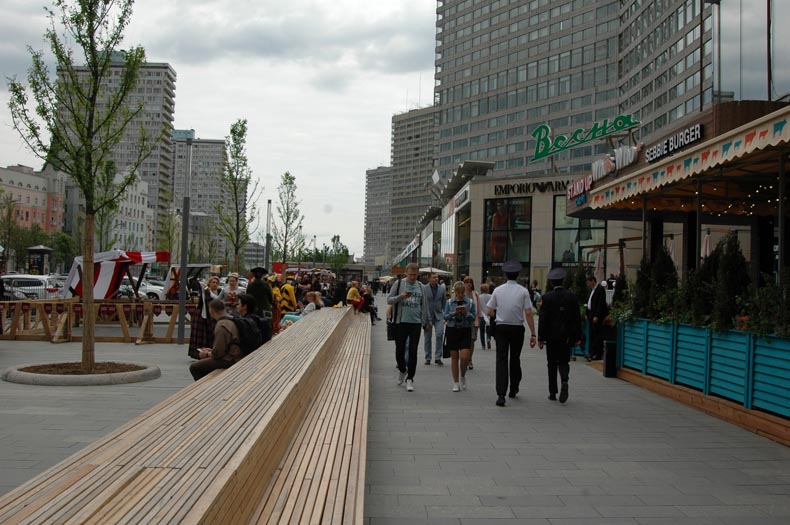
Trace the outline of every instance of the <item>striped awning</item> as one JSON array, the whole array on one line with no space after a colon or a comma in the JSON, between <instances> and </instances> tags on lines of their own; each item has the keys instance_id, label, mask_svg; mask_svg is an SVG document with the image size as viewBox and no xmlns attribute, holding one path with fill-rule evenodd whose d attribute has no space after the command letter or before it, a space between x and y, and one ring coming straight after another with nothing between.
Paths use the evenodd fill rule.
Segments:
<instances>
[{"instance_id":1,"label":"striped awning","mask_svg":"<svg viewBox=\"0 0 790 525\"><path fill-rule=\"evenodd\" d=\"M629 175L612 181L590 190L590 208L599 209L627 199L642 195L705 172L710 169L720 166L753 152L790 142L790 127L788 123L790 116L790 105L717 137Z\"/></svg>"}]
</instances>

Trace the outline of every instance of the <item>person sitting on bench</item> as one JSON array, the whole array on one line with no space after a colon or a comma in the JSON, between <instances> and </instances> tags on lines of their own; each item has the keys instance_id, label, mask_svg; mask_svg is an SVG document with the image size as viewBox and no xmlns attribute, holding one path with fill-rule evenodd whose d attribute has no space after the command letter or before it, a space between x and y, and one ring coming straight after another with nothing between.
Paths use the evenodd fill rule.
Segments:
<instances>
[{"instance_id":1,"label":"person sitting on bench","mask_svg":"<svg viewBox=\"0 0 790 525\"><path fill-rule=\"evenodd\" d=\"M196 381L215 370L228 368L238 362L243 356L241 349L238 330L232 318L226 314L224 302L220 299L214 299L209 304L209 312L211 317L217 321L215 328L213 348L199 348L199 360L190 364L190 372Z\"/></svg>"}]
</instances>

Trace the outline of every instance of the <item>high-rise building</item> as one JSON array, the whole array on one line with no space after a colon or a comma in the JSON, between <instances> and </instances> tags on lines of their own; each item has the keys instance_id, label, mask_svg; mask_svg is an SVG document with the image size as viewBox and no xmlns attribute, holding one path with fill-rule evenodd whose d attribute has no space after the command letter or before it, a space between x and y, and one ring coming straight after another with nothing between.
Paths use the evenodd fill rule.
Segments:
<instances>
[{"instance_id":1,"label":"high-rise building","mask_svg":"<svg viewBox=\"0 0 790 525\"><path fill-rule=\"evenodd\" d=\"M385 265L389 261L390 253L390 207L392 188L392 170L389 166L366 170L365 215L364 244L364 264L368 266Z\"/></svg>"},{"instance_id":2,"label":"high-rise building","mask_svg":"<svg viewBox=\"0 0 790 525\"><path fill-rule=\"evenodd\" d=\"M444 178L463 160L494 160L497 176L515 176L590 171L592 161L612 149L603 140L565 151L550 158L532 161L536 143L531 134L539 124L549 124L554 136L567 135L577 128L590 128L593 123L627 112L643 122L639 133L643 139L685 115L699 109L701 97L709 105L712 93L711 8L707 3L701 18L699 0L565 0L477 1L439 1L437 21L435 92L439 136L436 167Z\"/></svg>"},{"instance_id":3,"label":"high-rise building","mask_svg":"<svg viewBox=\"0 0 790 525\"><path fill-rule=\"evenodd\" d=\"M614 162L614 149L664 137L673 123L710 104L712 97L711 2L695 0L439 0L437 10L435 79L436 145L434 161L441 187L458 188L458 194L442 196L442 261L455 261L447 269L484 278L497 276L503 260L520 259L527 273L540 279L550 267L588 259L594 248L615 239L634 235L623 222L566 217L566 185L603 165L608 170ZM538 141L532 135L544 133L549 128L548 138L566 137L560 144L583 142L535 160ZM468 161L494 162L494 171L472 182L458 175L460 164ZM601 140L599 131L614 121L642 122L640 126ZM393 239L392 252L405 248L411 239ZM572 140L592 129L597 130L587 142Z\"/></svg>"},{"instance_id":4,"label":"high-rise building","mask_svg":"<svg viewBox=\"0 0 790 525\"><path fill-rule=\"evenodd\" d=\"M217 216L215 206L222 203L222 180L225 158L225 141L213 139L196 139L194 130L173 130L173 141L175 152L173 188L173 208L180 211L185 193L186 176L191 162L190 191L190 242L195 244L207 263L209 258L214 259L225 251L226 242L218 232L217 226L213 222Z\"/></svg>"},{"instance_id":5,"label":"high-rise building","mask_svg":"<svg viewBox=\"0 0 790 525\"><path fill-rule=\"evenodd\" d=\"M434 107L413 110L393 116L392 121L391 157L392 187L392 196L390 206L391 219L389 259L394 258L415 236L419 221L431 203L430 189L433 170L433 158L435 127L435 111Z\"/></svg>"},{"instance_id":6,"label":"high-rise building","mask_svg":"<svg viewBox=\"0 0 790 525\"><path fill-rule=\"evenodd\" d=\"M138 103L143 103L143 111L129 123L125 130L123 138L114 151L113 158L119 173L126 173L130 165L137 161L140 135L140 130L144 129L148 137L160 137L157 145L138 169L139 178L148 184L148 206L153 209L157 225L154 234L156 239L157 231L162 228L173 198L172 180L173 176L173 146L171 137L172 133L175 107L175 91L176 71L167 63L156 63L151 62L143 64L139 72L136 88L130 93L127 100L130 107L136 107ZM124 62L122 54L114 52L106 87L98 101L100 105L104 103L109 93L119 85ZM86 67L77 67L78 74L86 74Z\"/></svg>"}]
</instances>

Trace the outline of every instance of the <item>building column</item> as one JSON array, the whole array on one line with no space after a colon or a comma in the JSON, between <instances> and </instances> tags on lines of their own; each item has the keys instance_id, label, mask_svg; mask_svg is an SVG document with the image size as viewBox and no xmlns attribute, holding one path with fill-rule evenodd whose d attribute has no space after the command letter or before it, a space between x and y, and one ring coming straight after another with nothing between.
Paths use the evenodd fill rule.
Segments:
<instances>
[{"instance_id":1,"label":"building column","mask_svg":"<svg viewBox=\"0 0 790 525\"><path fill-rule=\"evenodd\" d=\"M696 212L689 212L685 214L682 233L683 241L682 273L685 278L689 271L697 268L699 261L699 233L698 216Z\"/></svg>"},{"instance_id":2,"label":"building column","mask_svg":"<svg viewBox=\"0 0 790 525\"><path fill-rule=\"evenodd\" d=\"M750 270L751 283L758 287L764 284L762 278L763 274L771 275L774 270L774 254L773 250L774 242L774 217L754 216L751 223L750 246L751 259Z\"/></svg>"}]
</instances>

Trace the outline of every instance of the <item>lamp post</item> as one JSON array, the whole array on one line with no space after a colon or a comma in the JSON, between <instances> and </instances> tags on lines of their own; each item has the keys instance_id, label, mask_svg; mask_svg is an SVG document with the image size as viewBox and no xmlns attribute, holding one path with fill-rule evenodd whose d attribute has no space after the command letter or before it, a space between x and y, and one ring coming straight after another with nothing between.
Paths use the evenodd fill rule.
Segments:
<instances>
[{"instance_id":1,"label":"lamp post","mask_svg":"<svg viewBox=\"0 0 790 525\"><path fill-rule=\"evenodd\" d=\"M271 228L271 199L268 199L267 204L267 216L266 231L265 250L265 254L264 267L273 272L270 267L270 261L271 251L272 237L270 232Z\"/></svg>"},{"instance_id":2,"label":"lamp post","mask_svg":"<svg viewBox=\"0 0 790 525\"><path fill-rule=\"evenodd\" d=\"M182 216L182 226L181 245L180 264L179 307L179 316L177 338L179 344L184 344L185 340L186 296L188 291L187 286L188 242L189 217L190 213L190 186L192 163L192 138L187 138L186 143L188 150L188 159L185 177Z\"/></svg>"},{"instance_id":3,"label":"lamp post","mask_svg":"<svg viewBox=\"0 0 790 525\"><path fill-rule=\"evenodd\" d=\"M313 261L313 269L315 269L316 265L316 235L313 235Z\"/></svg>"}]
</instances>

